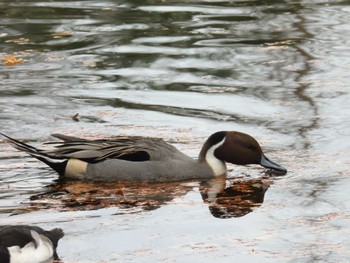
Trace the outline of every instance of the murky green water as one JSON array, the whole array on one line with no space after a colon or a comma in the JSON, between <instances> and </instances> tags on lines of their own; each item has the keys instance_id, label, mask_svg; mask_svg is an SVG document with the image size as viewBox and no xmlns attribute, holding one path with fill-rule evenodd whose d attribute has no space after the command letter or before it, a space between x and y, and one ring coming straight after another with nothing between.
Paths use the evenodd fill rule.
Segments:
<instances>
[{"instance_id":1,"label":"murky green water","mask_svg":"<svg viewBox=\"0 0 350 263\"><path fill-rule=\"evenodd\" d=\"M57 177L49 168L10 147L3 139L0 144L0 224L36 224L45 228L62 227L67 234L60 242L58 252L63 262L348 262L350 258L349 152L350 146L349 74L350 64L350 1L201 1L0 1L0 122L1 132L37 145L50 139L49 134L55 132L87 137L106 137L121 134L162 137L195 158L206 137L217 130L238 130L254 135L262 145L267 155L290 170L284 178L267 175L260 167L232 167L228 181L193 182L155 185L128 185L52 184ZM71 118L79 112L79 123Z\"/></svg>"}]
</instances>

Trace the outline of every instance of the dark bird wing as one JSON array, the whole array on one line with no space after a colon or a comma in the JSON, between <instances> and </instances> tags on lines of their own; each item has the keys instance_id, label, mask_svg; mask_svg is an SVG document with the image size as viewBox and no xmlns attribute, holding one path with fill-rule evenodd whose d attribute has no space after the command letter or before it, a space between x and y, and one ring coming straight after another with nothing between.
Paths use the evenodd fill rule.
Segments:
<instances>
[{"instance_id":1,"label":"dark bird wing","mask_svg":"<svg viewBox=\"0 0 350 263\"><path fill-rule=\"evenodd\" d=\"M175 155L180 156L184 155L175 148L175 147L158 138L150 138L134 136L130 137L123 136L119 136L108 139L89 140L58 134L54 134L53 136L64 141L62 142L50 142L55 148L51 150L39 150L52 158L74 158L84 160L91 162L97 162L111 158L122 159L132 161L163 160L167 158L171 158Z\"/></svg>"},{"instance_id":2,"label":"dark bird wing","mask_svg":"<svg viewBox=\"0 0 350 263\"><path fill-rule=\"evenodd\" d=\"M0 227L0 244L5 247L18 246L21 248L25 246L27 244L31 242L35 242L31 235L30 230L30 229L19 227L15 228L12 226L6 225Z\"/></svg>"},{"instance_id":3,"label":"dark bird wing","mask_svg":"<svg viewBox=\"0 0 350 263\"><path fill-rule=\"evenodd\" d=\"M173 146L158 138L131 136L117 136L110 139L103 139L91 140L73 137L60 134L53 134L53 137L63 140L59 142L49 142L44 144L54 146L49 149L40 149L14 139L4 134L0 133L8 139L16 149L26 152L31 155L46 163L50 166L54 165L55 161L54 160L66 160L70 158L74 158L93 163L112 158L133 161L146 161L150 160L155 161L161 160L189 158L178 150ZM48 161L49 158L54 161Z\"/></svg>"}]
</instances>

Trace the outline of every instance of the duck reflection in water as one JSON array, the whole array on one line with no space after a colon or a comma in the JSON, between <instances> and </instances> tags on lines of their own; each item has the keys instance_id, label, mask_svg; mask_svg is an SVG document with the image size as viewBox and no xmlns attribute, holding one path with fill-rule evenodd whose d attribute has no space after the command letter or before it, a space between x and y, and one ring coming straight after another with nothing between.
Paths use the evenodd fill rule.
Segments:
<instances>
[{"instance_id":1,"label":"duck reflection in water","mask_svg":"<svg viewBox=\"0 0 350 263\"><path fill-rule=\"evenodd\" d=\"M30 210L54 208L63 211L88 210L92 210L111 207L119 207L118 213L125 214L157 209L167 204L176 198L181 197L199 185L199 189L204 203L208 205L210 213L215 217L222 218L241 217L251 212L262 204L264 199L264 195L269 186L269 181L258 179L253 180L241 179L229 179L221 177L200 182L196 181L185 181L181 183L123 183L119 182L107 183L98 183L78 181L58 181L49 186L49 190L44 193L30 197Z\"/></svg>"},{"instance_id":2,"label":"duck reflection in water","mask_svg":"<svg viewBox=\"0 0 350 263\"><path fill-rule=\"evenodd\" d=\"M219 178L208 181L202 182L199 189L203 200L208 205L210 212L214 217L223 218L241 217L251 212L255 209L261 206L264 200L265 193L270 185L270 181L259 179L247 180L243 180L220 178Z\"/></svg>"}]
</instances>

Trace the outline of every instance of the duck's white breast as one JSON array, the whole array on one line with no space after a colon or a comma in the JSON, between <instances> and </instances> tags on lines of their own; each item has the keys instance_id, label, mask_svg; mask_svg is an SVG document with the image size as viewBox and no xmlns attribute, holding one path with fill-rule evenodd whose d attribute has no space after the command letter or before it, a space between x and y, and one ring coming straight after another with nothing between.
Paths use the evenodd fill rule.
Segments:
<instances>
[{"instance_id":1,"label":"duck's white breast","mask_svg":"<svg viewBox=\"0 0 350 263\"><path fill-rule=\"evenodd\" d=\"M8 247L10 255L10 263L29 263L48 262L48 260L52 258L53 254L53 249L52 242L48 238L43 235L39 235L36 231L31 230L31 236L35 239L36 247L33 241L21 248L17 246Z\"/></svg>"}]
</instances>

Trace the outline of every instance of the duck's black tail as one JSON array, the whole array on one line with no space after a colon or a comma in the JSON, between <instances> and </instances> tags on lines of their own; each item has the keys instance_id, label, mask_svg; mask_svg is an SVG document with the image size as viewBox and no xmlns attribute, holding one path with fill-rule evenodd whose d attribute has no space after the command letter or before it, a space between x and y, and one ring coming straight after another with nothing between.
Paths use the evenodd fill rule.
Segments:
<instances>
[{"instance_id":1,"label":"duck's black tail","mask_svg":"<svg viewBox=\"0 0 350 263\"><path fill-rule=\"evenodd\" d=\"M59 158L51 155L44 151L12 138L2 133L0 133L1 135L5 137L9 140L13 147L21 151L25 152L43 162L56 171L59 175L63 176L65 171L65 170L68 160L66 159Z\"/></svg>"},{"instance_id":2,"label":"duck's black tail","mask_svg":"<svg viewBox=\"0 0 350 263\"><path fill-rule=\"evenodd\" d=\"M56 249L57 249L58 242L64 235L64 233L62 229L60 228L55 228L51 230L46 232L46 235L49 237L53 244L54 250L54 254L53 256L55 260L59 259Z\"/></svg>"}]
</instances>

